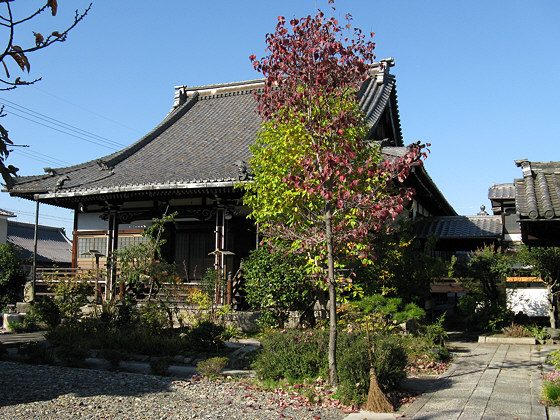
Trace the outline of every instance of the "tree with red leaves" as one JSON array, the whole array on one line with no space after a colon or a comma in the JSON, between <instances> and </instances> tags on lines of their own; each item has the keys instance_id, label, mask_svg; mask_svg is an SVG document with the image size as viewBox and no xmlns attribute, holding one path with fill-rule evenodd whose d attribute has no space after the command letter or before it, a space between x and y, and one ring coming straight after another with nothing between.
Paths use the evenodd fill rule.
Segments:
<instances>
[{"instance_id":1,"label":"tree with red leaves","mask_svg":"<svg viewBox=\"0 0 560 420\"><path fill-rule=\"evenodd\" d=\"M251 214L268 241L288 240L292 250L308 256L308 269L328 287L330 307L329 373L331 385L337 386L338 378L336 358L337 326L336 306L337 292L343 283L351 280L342 278L341 270L353 262L371 263L374 258L371 236L389 227L392 220L403 211L405 202L411 199L413 191L409 189L395 189L393 180L403 181L410 171L411 165L425 155L420 145L413 145L403 158L384 162L379 148L366 139L366 122L357 102L357 90L368 75L375 58L373 51L375 44L367 39L358 28L351 28L351 16L346 16L348 23L345 28L340 27L335 18L327 18L320 10L316 16L287 21L280 16L275 32L266 36L268 55L260 60L250 57L255 69L265 76L265 85L262 92L255 93L263 127L252 150L251 167L254 179L246 184L246 203L253 209Z\"/></svg>"}]
</instances>

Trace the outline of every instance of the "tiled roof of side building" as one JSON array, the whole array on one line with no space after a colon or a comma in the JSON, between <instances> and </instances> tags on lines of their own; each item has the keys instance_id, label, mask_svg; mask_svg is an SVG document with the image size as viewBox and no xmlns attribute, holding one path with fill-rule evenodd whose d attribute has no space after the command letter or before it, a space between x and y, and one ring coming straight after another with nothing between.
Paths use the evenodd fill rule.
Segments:
<instances>
[{"instance_id":1,"label":"tiled roof of side building","mask_svg":"<svg viewBox=\"0 0 560 420\"><path fill-rule=\"evenodd\" d=\"M0 208L0 217L15 217L15 214L11 212L4 210Z\"/></svg>"},{"instance_id":2,"label":"tiled roof of side building","mask_svg":"<svg viewBox=\"0 0 560 420\"><path fill-rule=\"evenodd\" d=\"M415 224L414 231L418 237L425 238L432 234L434 234L443 239L450 238L457 238L455 239L466 238L470 239L477 238L501 238L502 234L502 224L500 216L443 216L421 219Z\"/></svg>"},{"instance_id":3,"label":"tiled roof of side building","mask_svg":"<svg viewBox=\"0 0 560 420\"><path fill-rule=\"evenodd\" d=\"M63 228L53 227L38 225L37 252L37 261L51 262L68 263L72 262L72 242L65 236ZM8 221L7 241L21 249L21 258L27 260L32 258L34 246L34 225L32 224L12 221Z\"/></svg>"},{"instance_id":4,"label":"tiled roof of side building","mask_svg":"<svg viewBox=\"0 0 560 420\"><path fill-rule=\"evenodd\" d=\"M544 220L560 219L560 162L531 162L525 159L516 161L517 166L522 167L523 178L515 179L516 207L517 211L521 217L536 220Z\"/></svg>"},{"instance_id":5,"label":"tiled roof of side building","mask_svg":"<svg viewBox=\"0 0 560 420\"><path fill-rule=\"evenodd\" d=\"M504 183L500 184L495 184L490 187L488 197L490 200L495 199L511 199L515 198L515 187L514 183Z\"/></svg>"}]
</instances>

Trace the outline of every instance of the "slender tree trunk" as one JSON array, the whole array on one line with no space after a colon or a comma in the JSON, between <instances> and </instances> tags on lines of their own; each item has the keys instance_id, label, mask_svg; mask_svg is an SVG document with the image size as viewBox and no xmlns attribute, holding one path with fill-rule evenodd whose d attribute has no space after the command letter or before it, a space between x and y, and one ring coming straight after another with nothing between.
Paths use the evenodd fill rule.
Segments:
<instances>
[{"instance_id":1,"label":"slender tree trunk","mask_svg":"<svg viewBox=\"0 0 560 420\"><path fill-rule=\"evenodd\" d=\"M327 245L328 273L329 297L330 304L329 311L329 347L328 351L329 377L331 386L336 387L338 386L338 378L336 354L337 344L337 334L336 289L334 266L332 222L332 213L330 207L327 207L325 214L326 236Z\"/></svg>"},{"instance_id":2,"label":"slender tree trunk","mask_svg":"<svg viewBox=\"0 0 560 420\"><path fill-rule=\"evenodd\" d=\"M556 302L555 295L553 292L553 288L551 285L547 285L548 299L549 311L550 327L555 329L557 328L556 317Z\"/></svg>"}]
</instances>

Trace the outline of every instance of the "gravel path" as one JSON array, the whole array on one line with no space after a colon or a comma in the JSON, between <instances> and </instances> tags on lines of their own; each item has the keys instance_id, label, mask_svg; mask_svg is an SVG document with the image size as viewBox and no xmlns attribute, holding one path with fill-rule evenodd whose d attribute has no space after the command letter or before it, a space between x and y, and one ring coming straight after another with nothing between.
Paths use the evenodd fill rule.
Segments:
<instances>
[{"instance_id":1,"label":"gravel path","mask_svg":"<svg viewBox=\"0 0 560 420\"><path fill-rule=\"evenodd\" d=\"M347 416L342 411L334 408L320 407L306 403L302 397L291 394L263 392L254 389L249 383L245 384L228 380L217 381L195 380L176 380L171 378L129 373L124 373L16 363L1 361L0 366L0 419L68 419L72 418L101 419L275 419L281 418L337 420Z\"/></svg>"}]
</instances>

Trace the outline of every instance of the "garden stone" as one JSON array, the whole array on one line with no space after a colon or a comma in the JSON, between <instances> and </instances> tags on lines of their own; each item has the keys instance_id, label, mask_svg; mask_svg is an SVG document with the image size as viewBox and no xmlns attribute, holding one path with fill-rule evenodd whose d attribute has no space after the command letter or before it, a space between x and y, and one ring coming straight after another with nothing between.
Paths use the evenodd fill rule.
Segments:
<instances>
[{"instance_id":1,"label":"garden stone","mask_svg":"<svg viewBox=\"0 0 560 420\"><path fill-rule=\"evenodd\" d=\"M549 334L551 339L556 340L560 339L560 329L550 328L548 328L548 334Z\"/></svg>"},{"instance_id":2,"label":"garden stone","mask_svg":"<svg viewBox=\"0 0 560 420\"><path fill-rule=\"evenodd\" d=\"M3 316L3 329L9 332L14 332L12 328L11 328L9 324L17 322L21 323L23 320L23 316L16 313L4 313Z\"/></svg>"},{"instance_id":3,"label":"garden stone","mask_svg":"<svg viewBox=\"0 0 560 420\"><path fill-rule=\"evenodd\" d=\"M150 360L150 357L147 355L137 354L135 354L131 356L132 360L142 362L146 362Z\"/></svg>"},{"instance_id":4,"label":"garden stone","mask_svg":"<svg viewBox=\"0 0 560 420\"><path fill-rule=\"evenodd\" d=\"M181 364L185 363L185 358L183 356L179 355L174 355L172 359L174 363L181 363Z\"/></svg>"},{"instance_id":5,"label":"garden stone","mask_svg":"<svg viewBox=\"0 0 560 420\"><path fill-rule=\"evenodd\" d=\"M21 313L26 313L30 311L32 307L33 306L29 303L25 302L17 302L16 305L16 312Z\"/></svg>"}]
</instances>

